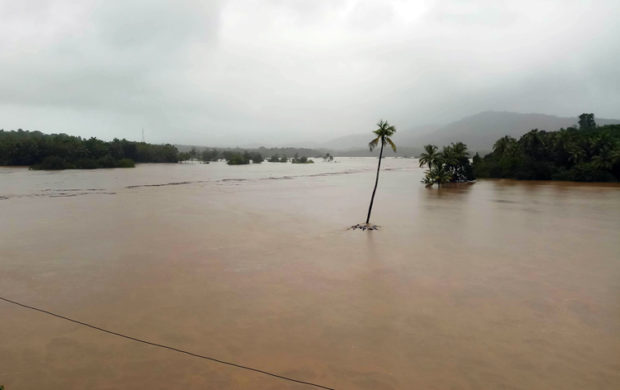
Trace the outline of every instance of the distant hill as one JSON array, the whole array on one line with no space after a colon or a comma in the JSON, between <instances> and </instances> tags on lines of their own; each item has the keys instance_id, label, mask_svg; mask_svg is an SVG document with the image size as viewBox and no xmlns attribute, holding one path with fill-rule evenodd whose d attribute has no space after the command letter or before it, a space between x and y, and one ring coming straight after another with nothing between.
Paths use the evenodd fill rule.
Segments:
<instances>
[{"instance_id":1,"label":"distant hill","mask_svg":"<svg viewBox=\"0 0 620 390\"><path fill-rule=\"evenodd\" d=\"M323 144L323 147L338 150L354 150L365 149L372 137L372 135L369 130L367 133L352 134L333 139ZM426 125L403 131L398 128L396 135L399 146L418 146L413 143L415 138L421 135L428 134L439 129L439 126L435 125Z\"/></svg>"},{"instance_id":2,"label":"distant hill","mask_svg":"<svg viewBox=\"0 0 620 390\"><path fill-rule=\"evenodd\" d=\"M430 143L441 146L460 141L468 145L469 149L473 151L490 151L494 142L505 135L509 135L518 138L533 128L551 131L577 125L578 117L559 117L550 115L533 113L530 114L498 111L485 111L442 126L429 125L407 130L399 130L393 138L400 150L407 154L420 150L425 145ZM356 134L334 139L327 143L331 148L343 151L348 155L365 154L365 146L369 141L371 134ZM620 124L620 119L611 119L595 118L597 125Z\"/></svg>"}]
</instances>

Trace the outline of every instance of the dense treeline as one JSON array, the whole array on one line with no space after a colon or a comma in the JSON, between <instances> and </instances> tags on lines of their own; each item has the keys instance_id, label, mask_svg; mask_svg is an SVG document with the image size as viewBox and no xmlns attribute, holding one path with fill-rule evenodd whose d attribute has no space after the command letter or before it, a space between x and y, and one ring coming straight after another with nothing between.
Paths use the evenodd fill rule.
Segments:
<instances>
[{"instance_id":1,"label":"dense treeline","mask_svg":"<svg viewBox=\"0 0 620 390\"><path fill-rule=\"evenodd\" d=\"M123 167L133 167L135 162L178 162L178 150L172 145L156 145L115 139L109 143L95 138L84 139L79 137L62 134L44 134L38 131L25 131L20 129L16 131L8 131L0 130L0 165L30 166L34 169L85 169Z\"/></svg>"},{"instance_id":2,"label":"dense treeline","mask_svg":"<svg viewBox=\"0 0 620 390\"><path fill-rule=\"evenodd\" d=\"M537 180L600 181L620 181L620 125L596 126L593 114L581 114L578 128L570 128L547 132L547 131L535 129L525 134L518 140L507 135L494 143L493 152L481 158L478 154L473 159L474 174L479 177Z\"/></svg>"}]
</instances>

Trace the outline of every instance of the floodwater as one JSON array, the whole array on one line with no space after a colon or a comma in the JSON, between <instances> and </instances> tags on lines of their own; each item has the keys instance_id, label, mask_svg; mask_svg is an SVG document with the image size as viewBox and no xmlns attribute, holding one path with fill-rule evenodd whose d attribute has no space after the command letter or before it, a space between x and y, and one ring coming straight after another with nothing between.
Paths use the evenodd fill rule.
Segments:
<instances>
[{"instance_id":1,"label":"floodwater","mask_svg":"<svg viewBox=\"0 0 620 390\"><path fill-rule=\"evenodd\" d=\"M420 182L423 173L414 159L386 159L371 220L382 228L371 232L345 230L350 226L364 221L374 178L375 158L337 158L338 163L318 162L312 165L272 164L233 167L222 164L140 165L134 169L46 172L0 167L0 295L110 330L338 389L620 389L620 185L485 180L455 188L427 189ZM0 384L8 389L311 389L303 385L130 341L0 301Z\"/></svg>"}]
</instances>

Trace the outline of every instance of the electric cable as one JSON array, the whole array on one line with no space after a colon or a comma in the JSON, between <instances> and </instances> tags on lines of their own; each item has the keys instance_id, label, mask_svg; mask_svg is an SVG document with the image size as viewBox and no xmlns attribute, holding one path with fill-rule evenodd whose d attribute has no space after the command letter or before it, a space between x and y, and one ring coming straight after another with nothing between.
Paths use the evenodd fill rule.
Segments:
<instances>
[{"instance_id":1,"label":"electric cable","mask_svg":"<svg viewBox=\"0 0 620 390\"><path fill-rule=\"evenodd\" d=\"M177 348L153 342L119 333L77 320L39 308L28 305L9 299L0 296L0 300L25 308L43 313L96 330L116 336L145 344L185 354L191 356L242 369L255 372L284 380L301 384L329 390L336 390L329 387L314 383L288 377L267 371L255 368L232 362L230 362L207 356L191 352Z\"/></svg>"}]
</instances>

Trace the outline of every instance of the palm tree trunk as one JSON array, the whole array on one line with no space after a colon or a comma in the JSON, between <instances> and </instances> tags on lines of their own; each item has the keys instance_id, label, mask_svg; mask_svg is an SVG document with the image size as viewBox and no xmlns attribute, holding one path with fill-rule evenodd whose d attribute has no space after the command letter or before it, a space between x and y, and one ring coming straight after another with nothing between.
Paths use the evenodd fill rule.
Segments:
<instances>
[{"instance_id":1,"label":"palm tree trunk","mask_svg":"<svg viewBox=\"0 0 620 390\"><path fill-rule=\"evenodd\" d=\"M384 142L383 137L381 140L380 156L379 157L377 172L376 175L376 179L373 191L366 221L366 224L370 223L369 222L370 217L374 201L374 199L378 183L380 169Z\"/></svg>"}]
</instances>

